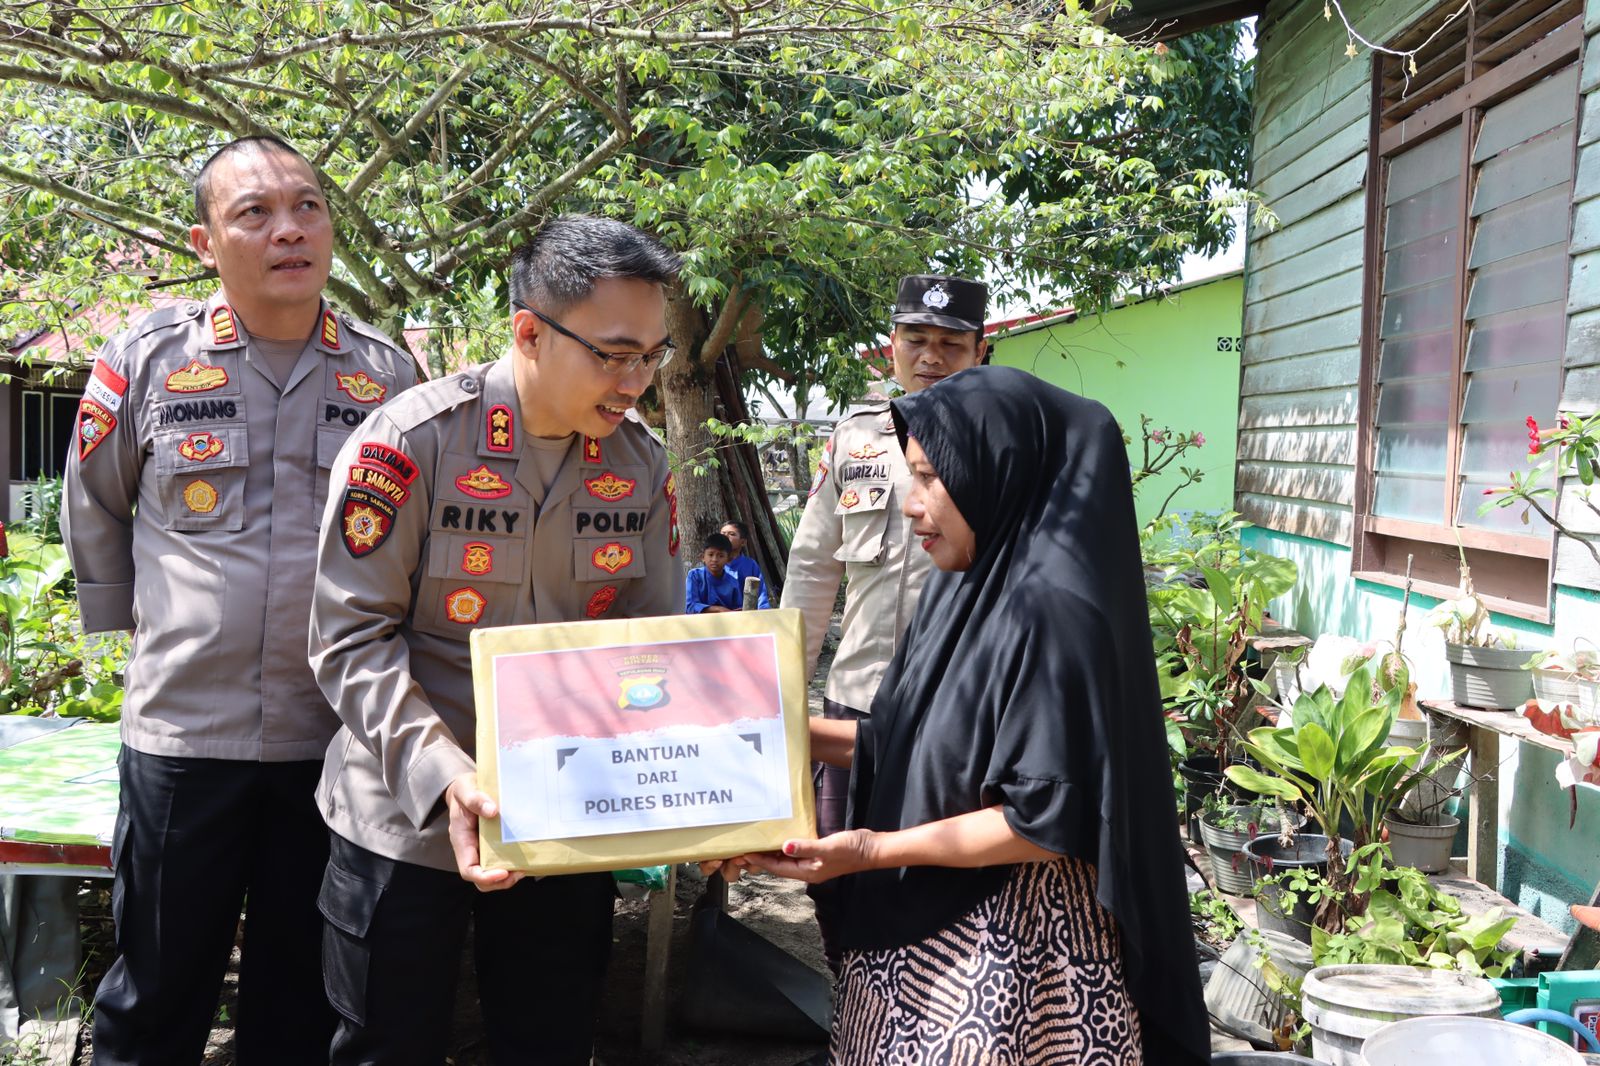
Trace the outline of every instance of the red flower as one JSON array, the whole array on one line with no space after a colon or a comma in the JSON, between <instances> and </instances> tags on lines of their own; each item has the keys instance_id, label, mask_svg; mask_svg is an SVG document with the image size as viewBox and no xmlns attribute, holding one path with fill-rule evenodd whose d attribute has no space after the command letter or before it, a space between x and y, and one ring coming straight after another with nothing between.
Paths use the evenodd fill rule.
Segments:
<instances>
[{"instance_id":1,"label":"red flower","mask_svg":"<svg viewBox=\"0 0 1600 1066\"><path fill-rule=\"evenodd\" d=\"M1538 429L1538 424L1535 418L1531 415L1526 417L1525 421L1530 433L1537 433Z\"/></svg>"}]
</instances>

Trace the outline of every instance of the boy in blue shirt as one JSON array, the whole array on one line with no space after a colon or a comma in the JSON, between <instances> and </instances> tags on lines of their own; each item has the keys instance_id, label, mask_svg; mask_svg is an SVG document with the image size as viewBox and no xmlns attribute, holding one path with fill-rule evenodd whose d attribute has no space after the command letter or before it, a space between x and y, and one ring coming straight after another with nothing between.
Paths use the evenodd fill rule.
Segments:
<instances>
[{"instance_id":1,"label":"boy in blue shirt","mask_svg":"<svg viewBox=\"0 0 1600 1066\"><path fill-rule=\"evenodd\" d=\"M726 568L733 549L729 538L720 533L712 533L705 540L701 556L704 565L690 570L686 577L685 612L691 614L736 611L741 609L743 600L741 582Z\"/></svg>"},{"instance_id":2,"label":"boy in blue shirt","mask_svg":"<svg viewBox=\"0 0 1600 1066\"><path fill-rule=\"evenodd\" d=\"M741 521L732 518L723 523L720 531L732 544L732 553L725 569L739 581L741 591L746 578L753 576L760 580L759 600L757 605L759 609L770 609L772 605L769 600L762 570L756 559L744 550L750 538L748 527Z\"/></svg>"}]
</instances>

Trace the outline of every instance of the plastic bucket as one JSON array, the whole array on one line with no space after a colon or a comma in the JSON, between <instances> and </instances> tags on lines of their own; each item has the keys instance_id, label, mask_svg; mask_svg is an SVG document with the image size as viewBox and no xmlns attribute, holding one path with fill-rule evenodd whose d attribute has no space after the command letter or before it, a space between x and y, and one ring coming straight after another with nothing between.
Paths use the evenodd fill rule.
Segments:
<instances>
[{"instance_id":1,"label":"plastic bucket","mask_svg":"<svg viewBox=\"0 0 1600 1066\"><path fill-rule=\"evenodd\" d=\"M1200 818L1200 836L1207 850L1216 884L1222 892L1247 897L1253 893L1254 883L1249 860L1241 854L1248 843L1258 835L1277 833L1280 817L1286 818L1296 830L1304 823L1304 817L1284 809L1281 815L1271 805L1239 804L1226 809L1226 813L1247 823L1238 829L1222 828L1215 824L1219 817L1219 812L1207 812Z\"/></svg>"},{"instance_id":2,"label":"plastic bucket","mask_svg":"<svg viewBox=\"0 0 1600 1066\"><path fill-rule=\"evenodd\" d=\"M1419 1017L1388 1024L1369 1037L1358 1062L1363 1066L1415 1066L1419 1063L1441 1062L1456 1066L1583 1066L1584 1057L1558 1040L1533 1029L1498 1020L1479 1017Z\"/></svg>"},{"instance_id":3,"label":"plastic bucket","mask_svg":"<svg viewBox=\"0 0 1600 1066\"><path fill-rule=\"evenodd\" d=\"M1501 1001L1499 993L1486 979L1453 972L1392 965L1340 965L1319 967L1306 976L1302 990L1302 1013L1312 1028L1312 1057L1335 1066L1371 1066L1362 1059L1362 1048L1367 1039L1390 1023L1420 1016L1463 1015L1499 1021ZM1448 1058L1414 1056L1405 1066L1414 1066L1419 1062L1451 1061L1451 1066L1466 1066Z\"/></svg>"},{"instance_id":4,"label":"plastic bucket","mask_svg":"<svg viewBox=\"0 0 1600 1066\"><path fill-rule=\"evenodd\" d=\"M1212 1066L1296 1066L1301 1063L1307 1066L1322 1066L1314 1060L1286 1052L1270 1052L1253 1051L1249 1052L1233 1052L1214 1055L1210 1061Z\"/></svg>"}]
</instances>

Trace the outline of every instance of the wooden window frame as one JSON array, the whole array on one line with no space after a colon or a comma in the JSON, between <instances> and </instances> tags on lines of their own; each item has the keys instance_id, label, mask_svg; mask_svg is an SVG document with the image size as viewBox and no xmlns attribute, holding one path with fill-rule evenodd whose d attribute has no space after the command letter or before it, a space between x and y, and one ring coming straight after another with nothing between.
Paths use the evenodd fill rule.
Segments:
<instances>
[{"instance_id":1,"label":"wooden window frame","mask_svg":"<svg viewBox=\"0 0 1600 1066\"><path fill-rule=\"evenodd\" d=\"M1459 125L1464 125L1458 215L1463 225L1458 257L1453 334L1454 350L1452 420L1447 429L1447 472L1452 517L1458 513L1462 443L1461 409L1464 401L1466 308L1471 276L1467 265L1474 235L1469 210L1475 185L1472 155L1484 110L1570 64L1583 62L1583 11L1557 24L1530 46L1473 77L1475 33L1469 26L1465 42L1464 83L1385 126L1385 56L1374 56L1369 134L1358 401L1358 431L1353 513L1352 574L1358 579L1400 588L1405 582L1408 556L1412 558L1413 590L1440 599L1454 598L1459 588L1458 534L1479 594L1496 613L1542 622L1549 622L1556 533L1542 538L1452 525L1411 522L1371 514L1376 464L1375 414L1384 246L1385 195L1390 157ZM1485 21L1495 23L1527 5L1519 3ZM1564 395L1566 370L1563 356L1559 374ZM1580 87L1576 121L1582 117Z\"/></svg>"}]
</instances>

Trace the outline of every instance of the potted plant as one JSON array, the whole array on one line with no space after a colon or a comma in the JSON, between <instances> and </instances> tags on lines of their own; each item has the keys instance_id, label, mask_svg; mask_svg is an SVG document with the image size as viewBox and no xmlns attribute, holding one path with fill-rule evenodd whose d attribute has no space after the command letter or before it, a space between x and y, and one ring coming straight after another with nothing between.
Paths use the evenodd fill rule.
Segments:
<instances>
[{"instance_id":1,"label":"potted plant","mask_svg":"<svg viewBox=\"0 0 1600 1066\"><path fill-rule=\"evenodd\" d=\"M1231 513L1192 520L1187 529L1179 529L1176 515L1160 519L1141 532L1142 551L1150 578L1148 593L1151 626L1164 703L1182 745L1176 768L1184 784L1192 837L1202 799L1223 787L1222 769L1233 761L1242 719L1255 698L1266 695L1268 687L1250 672L1249 639L1260 632L1267 602L1291 589L1298 575L1294 562L1245 548L1239 536L1247 524Z\"/></svg>"},{"instance_id":2,"label":"potted plant","mask_svg":"<svg viewBox=\"0 0 1600 1066\"><path fill-rule=\"evenodd\" d=\"M1513 710L1520 707L1533 696L1532 677L1526 669L1531 653L1516 648L1514 637L1497 633L1491 628L1489 610L1473 588L1470 570L1463 549L1458 545L1460 555L1461 597L1441 602L1430 614L1429 621L1443 631L1450 674L1453 701L1459 705L1489 709Z\"/></svg>"},{"instance_id":3,"label":"potted plant","mask_svg":"<svg viewBox=\"0 0 1600 1066\"><path fill-rule=\"evenodd\" d=\"M1411 686L1403 664L1392 672L1392 684L1375 685L1373 672L1363 665L1352 674L1342 696L1336 698L1325 684L1299 697L1294 706L1292 725L1252 730L1243 746L1261 765L1260 770L1238 765L1227 768L1228 779L1260 793L1302 805L1329 837L1322 848L1329 862L1325 877L1336 892L1345 893L1354 876L1342 861L1336 835L1348 818L1352 845L1358 849L1373 841L1389 810L1425 779L1463 754L1464 748L1423 765L1427 749L1386 744L1390 729ZM1246 851L1264 866L1280 863L1266 844L1259 851L1254 840ZM1316 923L1331 930L1336 917L1330 908L1320 907ZM1353 913L1361 913L1358 899Z\"/></svg>"},{"instance_id":4,"label":"potted plant","mask_svg":"<svg viewBox=\"0 0 1600 1066\"><path fill-rule=\"evenodd\" d=\"M1248 862L1243 855L1244 848L1253 839L1264 834L1275 835L1292 834L1304 824L1304 817L1277 803L1231 803L1219 797L1210 797L1200 818L1199 832L1209 858L1214 882L1219 890L1233 895L1248 896L1253 893L1253 880Z\"/></svg>"}]
</instances>

